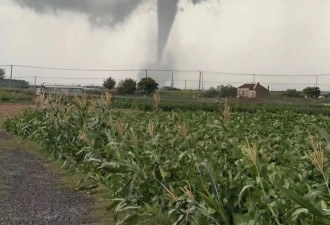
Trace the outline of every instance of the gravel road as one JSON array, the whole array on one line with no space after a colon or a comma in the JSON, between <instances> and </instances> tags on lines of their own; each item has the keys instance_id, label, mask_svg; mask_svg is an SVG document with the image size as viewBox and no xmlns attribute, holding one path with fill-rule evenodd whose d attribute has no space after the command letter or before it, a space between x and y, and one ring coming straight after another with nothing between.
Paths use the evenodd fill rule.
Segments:
<instances>
[{"instance_id":1,"label":"gravel road","mask_svg":"<svg viewBox=\"0 0 330 225\"><path fill-rule=\"evenodd\" d=\"M66 187L59 181L58 175L47 167L45 161L26 151L18 149L14 150L8 150L0 146L0 225L26 225L30 224L37 225L72 225L91 224L95 222L88 218L89 211L93 208L94 199L86 197ZM11 138L8 134L0 131L0 140Z\"/></svg>"}]
</instances>

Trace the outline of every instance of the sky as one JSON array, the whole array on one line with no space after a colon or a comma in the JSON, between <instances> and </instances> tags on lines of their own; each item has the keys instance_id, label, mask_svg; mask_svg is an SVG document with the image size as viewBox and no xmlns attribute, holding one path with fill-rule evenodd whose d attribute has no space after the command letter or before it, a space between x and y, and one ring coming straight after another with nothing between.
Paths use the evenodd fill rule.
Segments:
<instances>
[{"instance_id":1,"label":"sky","mask_svg":"<svg viewBox=\"0 0 330 225\"><path fill-rule=\"evenodd\" d=\"M187 88L198 89L199 71L203 71L203 88L215 87L221 84L231 84L236 87L243 83L258 81L273 90L284 90L288 88L302 89L303 87L316 85L316 74L330 74L330 1L326 0L311 1L307 0L207 0L198 1L178 0L177 11L168 36L163 37L166 41L161 59L157 55L159 42L158 33L159 29L157 6L157 0L46 0L1 0L0 7L0 65L21 65L64 68L131 70L145 69L194 70L197 72L173 72L174 85L182 89L186 83ZM78 84L101 84L104 78L112 76L119 81L128 77L138 79L146 72L126 71L121 72L99 71L66 71L33 69L14 67L13 77L25 79L32 83L37 75L37 83ZM173 73L149 71L148 75L168 86ZM317 80L321 90L330 90L330 76L319 76ZM283 76L249 75L251 74L287 75ZM8 77L10 68L4 67ZM300 74L314 76L288 76ZM225 73L212 73L218 70ZM242 73L240 75L230 73Z\"/></svg>"}]
</instances>

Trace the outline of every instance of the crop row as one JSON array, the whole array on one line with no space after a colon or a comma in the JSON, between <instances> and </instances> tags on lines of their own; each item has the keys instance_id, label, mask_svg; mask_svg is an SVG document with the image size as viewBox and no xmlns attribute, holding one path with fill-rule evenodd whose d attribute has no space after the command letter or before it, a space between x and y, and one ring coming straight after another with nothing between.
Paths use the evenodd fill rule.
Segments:
<instances>
[{"instance_id":1,"label":"crop row","mask_svg":"<svg viewBox=\"0 0 330 225\"><path fill-rule=\"evenodd\" d=\"M114 210L118 224L126 223L141 224L301 224L329 224L329 149L324 150L325 143L318 144L322 139L314 127L329 127L330 121L324 116L300 114L278 107L276 111L255 110L253 114L234 109L230 111L228 106L222 113L219 109L208 112L199 110L174 112L154 111L139 111L124 113L112 108L110 97L91 100L76 98L74 102L68 101L63 98L48 100L44 108L25 112L22 116L5 121L6 129L16 134L34 139L54 157L88 174L85 180L89 182L89 188L104 186L109 192L109 196L114 202L108 208ZM328 137L325 130L318 128L323 136ZM313 135L308 133L307 127L312 124L309 130Z\"/></svg>"},{"instance_id":2,"label":"crop row","mask_svg":"<svg viewBox=\"0 0 330 225\"><path fill-rule=\"evenodd\" d=\"M250 104L252 103L240 104L236 103L231 105L232 110L236 112L244 112L253 113L258 112L271 113L275 113L287 111L292 113L314 115L321 115L330 116L330 107L328 106L313 104L315 105L299 104L294 105L266 104ZM189 101L181 101L165 100L161 100L160 107L161 111L197 111L218 112L220 107L218 103L193 102ZM113 101L113 107L117 108L126 109L133 109L150 111L154 111L154 104L152 99L132 99L115 98Z\"/></svg>"}]
</instances>

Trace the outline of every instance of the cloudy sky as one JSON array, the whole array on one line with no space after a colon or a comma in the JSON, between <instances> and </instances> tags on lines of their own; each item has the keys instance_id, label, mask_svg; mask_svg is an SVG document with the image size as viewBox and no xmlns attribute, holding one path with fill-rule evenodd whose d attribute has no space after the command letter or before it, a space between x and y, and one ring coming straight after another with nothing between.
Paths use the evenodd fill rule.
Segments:
<instances>
[{"instance_id":1,"label":"cloudy sky","mask_svg":"<svg viewBox=\"0 0 330 225\"><path fill-rule=\"evenodd\" d=\"M198 1L180 0L175 18L160 62L157 62L158 24L157 1L151 0L1 0L0 7L0 65L22 65L52 67L98 69L120 69L129 70L133 69L156 68L231 72L247 74L304 74L308 75L321 74L330 74L330 1L326 0L313 1L309 0L226 0L212 0ZM38 82L100 84L104 78L110 75L119 80L128 77L138 78L137 73L132 71L122 72L60 71L20 68L14 68L13 77L26 77L33 83L32 76L38 76ZM293 87L299 89L316 83L316 77L296 77L256 76L256 80L268 85L275 90ZM235 87L241 83L253 81L253 76L250 76L204 72L204 88L221 84L232 83ZM198 73L181 73L174 73L175 84L181 88L187 79L188 88L198 88ZM318 81L321 89L330 89L330 76L319 76ZM168 80L171 76L150 72L150 76L154 75L156 79ZM49 77L78 78L95 78L82 80L57 79ZM8 73L10 68L4 67Z\"/></svg>"}]
</instances>

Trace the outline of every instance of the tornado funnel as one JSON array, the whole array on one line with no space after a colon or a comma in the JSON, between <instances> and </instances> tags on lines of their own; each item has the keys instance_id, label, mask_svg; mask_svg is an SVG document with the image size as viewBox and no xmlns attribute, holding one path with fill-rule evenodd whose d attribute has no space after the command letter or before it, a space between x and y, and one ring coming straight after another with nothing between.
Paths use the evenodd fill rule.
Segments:
<instances>
[{"instance_id":1,"label":"tornado funnel","mask_svg":"<svg viewBox=\"0 0 330 225\"><path fill-rule=\"evenodd\" d=\"M157 47L158 45L157 54L157 63L161 62L165 46L166 46L169 36L178 10L177 3L178 5L178 0L157 0L158 20L158 40Z\"/></svg>"}]
</instances>

